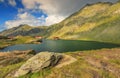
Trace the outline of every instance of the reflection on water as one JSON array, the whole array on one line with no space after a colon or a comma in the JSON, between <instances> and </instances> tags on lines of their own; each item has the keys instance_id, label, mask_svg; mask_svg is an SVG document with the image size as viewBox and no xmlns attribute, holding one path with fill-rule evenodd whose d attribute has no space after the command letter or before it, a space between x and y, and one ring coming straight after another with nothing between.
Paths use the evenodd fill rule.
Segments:
<instances>
[{"instance_id":1,"label":"reflection on water","mask_svg":"<svg viewBox=\"0 0 120 78\"><path fill-rule=\"evenodd\" d=\"M120 47L119 45L112 44L99 42L89 41L74 40L42 40L44 41L40 44L24 44L18 45L10 46L2 50L2 51L6 51L21 50L31 50L29 49L33 50L32 49L36 51L37 52L45 51L56 52L63 52L76 51L91 50L99 49L104 48L109 48Z\"/></svg>"}]
</instances>

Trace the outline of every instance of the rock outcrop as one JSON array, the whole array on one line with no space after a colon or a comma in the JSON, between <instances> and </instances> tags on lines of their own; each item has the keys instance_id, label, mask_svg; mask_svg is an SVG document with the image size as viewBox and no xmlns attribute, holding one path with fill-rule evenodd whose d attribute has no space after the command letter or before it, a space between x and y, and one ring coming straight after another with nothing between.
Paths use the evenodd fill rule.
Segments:
<instances>
[{"instance_id":1,"label":"rock outcrop","mask_svg":"<svg viewBox=\"0 0 120 78\"><path fill-rule=\"evenodd\" d=\"M12 64L16 64L20 62L25 61L32 57L32 56L36 54L35 51L31 50L26 50L28 51L20 51L6 52L0 52L0 67L5 66L11 65Z\"/></svg>"},{"instance_id":2,"label":"rock outcrop","mask_svg":"<svg viewBox=\"0 0 120 78\"><path fill-rule=\"evenodd\" d=\"M65 54L63 54L62 58L59 63L54 67L59 68L61 68L62 67L70 64L77 61L78 60L73 57Z\"/></svg>"},{"instance_id":3,"label":"rock outcrop","mask_svg":"<svg viewBox=\"0 0 120 78\"><path fill-rule=\"evenodd\" d=\"M17 77L28 74L28 73L32 73L37 72L43 69L48 67L52 67L56 65L62 57L62 55L58 53L48 52L42 52L38 54L29 59L29 60L18 69L18 72L17 70L14 76L15 77Z\"/></svg>"}]
</instances>

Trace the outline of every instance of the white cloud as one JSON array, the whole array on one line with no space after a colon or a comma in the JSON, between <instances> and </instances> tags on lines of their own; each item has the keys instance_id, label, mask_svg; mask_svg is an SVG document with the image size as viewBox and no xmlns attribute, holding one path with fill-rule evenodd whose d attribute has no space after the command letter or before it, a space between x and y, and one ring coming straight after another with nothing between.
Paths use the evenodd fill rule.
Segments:
<instances>
[{"instance_id":1,"label":"white cloud","mask_svg":"<svg viewBox=\"0 0 120 78\"><path fill-rule=\"evenodd\" d=\"M31 0L33 1L26 0L22 0L22 2L26 9L31 9L29 10L34 9L32 10L37 9L41 10L49 16L46 18L46 24L44 25L49 25L60 22L61 21L71 14L75 12L81 8L79 7L78 6L81 0ZM82 6L81 4L80 6Z\"/></svg>"},{"instance_id":2,"label":"white cloud","mask_svg":"<svg viewBox=\"0 0 120 78\"><path fill-rule=\"evenodd\" d=\"M63 20L64 18L64 17L56 15L50 15L44 20L46 20L45 25L49 25L57 23Z\"/></svg>"},{"instance_id":3,"label":"white cloud","mask_svg":"<svg viewBox=\"0 0 120 78\"><path fill-rule=\"evenodd\" d=\"M28 24L32 26L35 26L44 25L45 21L45 17L43 16L36 18L30 14L26 12L25 13L19 14L17 15L16 19L7 21L5 23L5 27L6 25L8 29L9 28L15 27L22 24Z\"/></svg>"},{"instance_id":4,"label":"white cloud","mask_svg":"<svg viewBox=\"0 0 120 78\"><path fill-rule=\"evenodd\" d=\"M49 16L46 18L46 25L49 25L60 22L61 21L70 15L77 11L81 8L88 3L93 3L101 1L114 1L114 2L118 0L30 0L32 1L28 0L22 0L22 2L25 8L28 9L37 9L41 10Z\"/></svg>"},{"instance_id":5,"label":"white cloud","mask_svg":"<svg viewBox=\"0 0 120 78\"><path fill-rule=\"evenodd\" d=\"M0 0L0 2L4 2L4 0Z\"/></svg>"},{"instance_id":6,"label":"white cloud","mask_svg":"<svg viewBox=\"0 0 120 78\"><path fill-rule=\"evenodd\" d=\"M19 12L14 20L7 21L5 24L8 28L14 27L19 25L22 24L28 24L34 26L34 25L36 26L45 25L49 25L60 22L61 21L70 15L79 10L81 9L79 8L81 8L88 3L93 3L101 1L112 1L114 2L118 0L21 0L23 5L24 5L24 8L20 9L18 9L18 13ZM40 17L36 17L29 13L34 12L41 12L41 11L45 13L48 17L43 17L45 16ZM15 0L9 0L9 3L14 6L16 5L16 4Z\"/></svg>"},{"instance_id":7,"label":"white cloud","mask_svg":"<svg viewBox=\"0 0 120 78\"><path fill-rule=\"evenodd\" d=\"M8 0L9 4L13 6L16 6L16 1L14 0Z\"/></svg>"}]
</instances>

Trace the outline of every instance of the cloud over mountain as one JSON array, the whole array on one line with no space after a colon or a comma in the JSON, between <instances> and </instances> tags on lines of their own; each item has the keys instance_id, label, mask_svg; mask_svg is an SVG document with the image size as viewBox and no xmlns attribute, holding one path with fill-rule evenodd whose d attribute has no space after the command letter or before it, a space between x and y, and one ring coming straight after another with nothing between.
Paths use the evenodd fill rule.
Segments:
<instances>
[{"instance_id":1,"label":"cloud over mountain","mask_svg":"<svg viewBox=\"0 0 120 78\"><path fill-rule=\"evenodd\" d=\"M5 23L5 24L7 27L8 28L16 27L17 26L21 24L28 24L32 26L37 26L41 25L39 24L44 25L45 21L45 17L43 16L37 18L26 12L22 14L18 14L16 18L14 20L10 20Z\"/></svg>"},{"instance_id":2,"label":"cloud over mountain","mask_svg":"<svg viewBox=\"0 0 120 78\"><path fill-rule=\"evenodd\" d=\"M109 1L110 2L114 2L118 0L22 0L22 5L25 7L21 9L20 8L18 12L21 12L22 10L22 13L18 13L17 17L16 15L17 19L16 18L13 20L7 21L6 24L8 27L9 29L10 27L8 26L13 26L13 25L15 26L24 23L32 25L49 25L60 22L61 21L70 15L77 11L81 8L87 4L89 4L99 2L105 2ZM19 16L20 14L23 15L27 12L30 12L30 11L33 12L41 12L39 11L43 12L43 16L42 14L41 17L36 17L30 13L27 14L29 15L26 15L30 18L20 18ZM15 3L10 2L11 5L15 6ZM46 16L48 17L43 17L44 14L48 15ZM42 18L42 20L38 20L38 18ZM14 0L9 0L12 1L16 1ZM31 20L32 18L32 22Z\"/></svg>"}]
</instances>

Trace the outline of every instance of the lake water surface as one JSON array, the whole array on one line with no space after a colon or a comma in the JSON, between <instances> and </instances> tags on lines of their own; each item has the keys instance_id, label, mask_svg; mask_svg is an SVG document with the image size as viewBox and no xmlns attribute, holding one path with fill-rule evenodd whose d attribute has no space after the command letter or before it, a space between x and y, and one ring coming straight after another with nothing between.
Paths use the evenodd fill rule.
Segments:
<instances>
[{"instance_id":1,"label":"lake water surface","mask_svg":"<svg viewBox=\"0 0 120 78\"><path fill-rule=\"evenodd\" d=\"M88 41L74 40L42 40L44 41L40 44L23 44L19 45L9 46L2 50L0 50L6 52L6 51L21 50L31 50L29 49L34 50L37 52L45 51L56 52L65 52L76 51L91 50L99 49L104 48L111 48L120 47L120 45L113 44L107 43L98 42L92 41Z\"/></svg>"}]
</instances>

